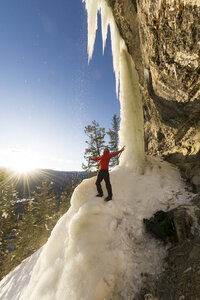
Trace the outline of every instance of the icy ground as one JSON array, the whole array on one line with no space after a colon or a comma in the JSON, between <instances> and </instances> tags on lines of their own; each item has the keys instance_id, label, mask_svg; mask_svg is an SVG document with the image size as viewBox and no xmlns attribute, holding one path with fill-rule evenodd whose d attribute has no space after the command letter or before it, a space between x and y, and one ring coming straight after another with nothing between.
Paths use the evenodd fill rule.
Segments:
<instances>
[{"instance_id":1,"label":"icy ground","mask_svg":"<svg viewBox=\"0 0 200 300\"><path fill-rule=\"evenodd\" d=\"M43 248L39 257L37 252L1 281L0 286L0 299L7 300L27 299L32 300L69 300L79 300L126 299L130 296L134 296L143 283L141 273L148 273L155 274L161 271L162 263L166 251L164 247L152 239L144 232L143 219L151 217L154 212L161 209L165 210L174 207L183 202L186 197L178 171L169 164L151 159L143 174L139 175L124 167L116 167L111 173L111 181L113 188L113 201L104 202L103 198L96 198L95 177L83 181L75 190L71 200L71 208L57 223L47 243ZM31 271L32 275L30 280Z\"/></svg>"}]
</instances>

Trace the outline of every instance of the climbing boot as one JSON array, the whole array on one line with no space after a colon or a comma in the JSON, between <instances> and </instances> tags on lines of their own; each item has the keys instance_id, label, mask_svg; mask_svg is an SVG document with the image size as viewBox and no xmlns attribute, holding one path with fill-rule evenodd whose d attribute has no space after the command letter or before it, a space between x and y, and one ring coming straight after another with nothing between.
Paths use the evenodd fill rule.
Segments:
<instances>
[{"instance_id":1,"label":"climbing boot","mask_svg":"<svg viewBox=\"0 0 200 300\"><path fill-rule=\"evenodd\" d=\"M112 196L109 196L105 198L104 201L108 201L112 200Z\"/></svg>"}]
</instances>

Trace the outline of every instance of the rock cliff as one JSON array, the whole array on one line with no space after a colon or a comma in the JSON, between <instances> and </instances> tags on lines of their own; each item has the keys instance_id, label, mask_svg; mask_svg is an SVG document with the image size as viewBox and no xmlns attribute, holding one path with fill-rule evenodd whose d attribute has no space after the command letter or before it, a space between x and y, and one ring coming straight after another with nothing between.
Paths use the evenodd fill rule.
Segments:
<instances>
[{"instance_id":1,"label":"rock cliff","mask_svg":"<svg viewBox=\"0 0 200 300\"><path fill-rule=\"evenodd\" d=\"M147 299L166 300L181 300L186 299L195 300L200 299L199 279L200 269L200 258L199 254L200 244L199 226L200 196L200 66L200 0L106 0L111 8L120 33L126 44L129 52L134 60L139 80L140 88L143 100L145 145L146 152L151 155L160 156L166 160L178 166L191 191L198 194L187 208L177 208L173 223L179 230L183 239L177 239L169 248L166 263L163 267L163 272L159 278L146 278L143 288L137 298L139 300ZM186 224L192 225L190 229ZM189 235L185 236L188 231Z\"/></svg>"},{"instance_id":2,"label":"rock cliff","mask_svg":"<svg viewBox=\"0 0 200 300\"><path fill-rule=\"evenodd\" d=\"M192 0L107 0L109 5L112 9L114 16L120 32L135 63L136 69L138 73L143 102L145 124L144 128L145 132L145 142L146 152L152 155L158 155L175 164L179 167L183 175L191 185L195 192L200 191L200 73L200 66L199 62L200 46L199 32L200 24L200 0Z\"/></svg>"}]
</instances>

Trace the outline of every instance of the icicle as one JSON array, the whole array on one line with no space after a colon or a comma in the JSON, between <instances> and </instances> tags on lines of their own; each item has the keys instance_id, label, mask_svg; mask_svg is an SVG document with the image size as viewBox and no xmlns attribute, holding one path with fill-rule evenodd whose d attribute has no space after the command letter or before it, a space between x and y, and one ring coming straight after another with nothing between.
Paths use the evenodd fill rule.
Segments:
<instances>
[{"instance_id":1,"label":"icicle","mask_svg":"<svg viewBox=\"0 0 200 300\"><path fill-rule=\"evenodd\" d=\"M86 8L88 13L88 54L89 60L91 59L94 46L95 37L97 26L97 16L98 10L101 14L103 49L103 53L107 37L108 25L110 26L112 54L113 58L113 66L116 82L116 92L117 98L119 93L119 81L120 83L120 92L121 114L120 137L120 145L127 145L126 150L121 157L120 164L123 165L128 166L132 169L136 170L140 169L143 164L145 155L144 153L143 130L143 119L142 102L134 63L126 48L125 44L120 35L112 13L111 9L107 4L105 0L84 0L86 4Z\"/></svg>"},{"instance_id":2,"label":"icicle","mask_svg":"<svg viewBox=\"0 0 200 300\"><path fill-rule=\"evenodd\" d=\"M98 5L98 0L83 0L83 2L85 2L87 12L88 28L88 64L91 59L93 54L94 46L96 35L96 31L98 27L97 19Z\"/></svg>"},{"instance_id":3,"label":"icicle","mask_svg":"<svg viewBox=\"0 0 200 300\"><path fill-rule=\"evenodd\" d=\"M104 0L83 0L85 3L88 19L88 62L91 60L93 52L96 35L96 31L98 27L97 17L98 11L101 13L102 24L102 28L103 52L105 47L107 37L108 25L110 25L111 35L111 40L113 60L113 68L115 73L116 85L116 94L118 98L119 75L119 57L121 45L122 41L117 27L113 18L111 9Z\"/></svg>"},{"instance_id":4,"label":"icicle","mask_svg":"<svg viewBox=\"0 0 200 300\"><path fill-rule=\"evenodd\" d=\"M119 80L119 76L120 64L119 66L120 61L119 57L120 57L121 44L124 44L123 40L121 40L121 38L114 20L112 16L112 18L110 23L111 37L111 41L113 60L113 68L115 73L116 85L116 94L118 98Z\"/></svg>"},{"instance_id":5,"label":"icicle","mask_svg":"<svg viewBox=\"0 0 200 300\"><path fill-rule=\"evenodd\" d=\"M101 21L102 37L102 43L103 55L104 53L107 37L107 35L108 29L109 21L111 17L110 12L111 14L111 12L106 2L105 1L101 1L101 5L100 9L101 13Z\"/></svg>"}]
</instances>

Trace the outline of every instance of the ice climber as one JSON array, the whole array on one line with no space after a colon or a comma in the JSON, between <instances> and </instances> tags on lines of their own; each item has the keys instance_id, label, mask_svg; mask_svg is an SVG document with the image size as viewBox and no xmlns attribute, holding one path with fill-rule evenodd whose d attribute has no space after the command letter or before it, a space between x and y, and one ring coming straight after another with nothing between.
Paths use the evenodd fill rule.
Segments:
<instances>
[{"instance_id":1,"label":"ice climber","mask_svg":"<svg viewBox=\"0 0 200 300\"><path fill-rule=\"evenodd\" d=\"M122 148L122 149L116 152L110 153L108 148L105 148L103 153L104 154L100 156L95 158L89 158L94 161L99 161L99 169L96 182L96 183L98 194L95 196L99 197L103 197L103 191L101 185L101 181L104 180L105 182L108 194L109 195L105 198L105 202L106 201L112 200L112 190L108 168L109 166L109 162L112 157L116 156L123 151L124 151L125 147Z\"/></svg>"}]
</instances>

